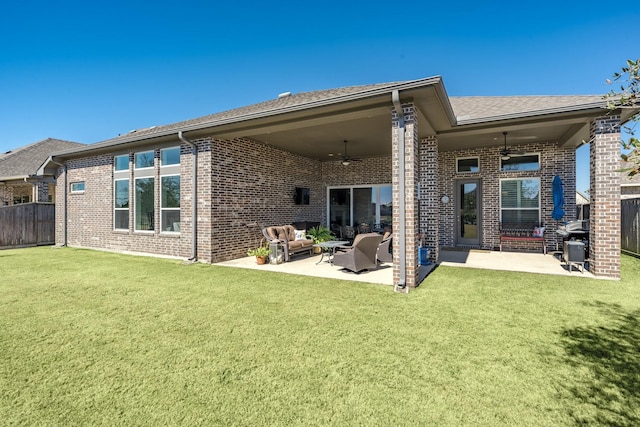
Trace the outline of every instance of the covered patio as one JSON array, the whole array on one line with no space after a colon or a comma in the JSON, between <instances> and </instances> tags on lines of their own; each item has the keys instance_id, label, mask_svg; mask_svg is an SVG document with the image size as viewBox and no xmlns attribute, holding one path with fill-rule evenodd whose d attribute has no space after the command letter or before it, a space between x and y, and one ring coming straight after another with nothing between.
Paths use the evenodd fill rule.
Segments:
<instances>
[{"instance_id":1,"label":"covered patio","mask_svg":"<svg viewBox=\"0 0 640 427\"><path fill-rule=\"evenodd\" d=\"M457 267L473 268L570 276L588 278L597 278L591 272L578 270L574 265L571 271L560 260L558 256L551 252L546 255L534 253L510 252L503 252L473 249L467 250L454 250L445 248L440 250L438 263L420 267L419 276L421 282L428 285L428 274L438 265ZM376 270L363 272L359 274L345 271L324 261L319 264L320 255L310 255L302 254L294 257L290 262L274 265L270 264L258 265L254 257L245 257L217 263L214 265L251 269L341 280L345 280L393 286L393 269L391 264L383 264Z\"/></svg>"}]
</instances>

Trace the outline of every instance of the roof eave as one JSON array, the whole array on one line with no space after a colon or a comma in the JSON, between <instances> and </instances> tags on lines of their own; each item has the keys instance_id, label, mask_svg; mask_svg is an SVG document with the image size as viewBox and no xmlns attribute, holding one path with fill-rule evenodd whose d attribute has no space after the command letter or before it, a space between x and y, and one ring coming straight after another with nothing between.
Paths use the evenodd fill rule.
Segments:
<instances>
[{"instance_id":1,"label":"roof eave","mask_svg":"<svg viewBox=\"0 0 640 427\"><path fill-rule=\"evenodd\" d=\"M0 182L13 181L20 180L24 180L24 178L27 178L31 176L29 175L16 175L18 176L14 176L0 177Z\"/></svg>"},{"instance_id":2,"label":"roof eave","mask_svg":"<svg viewBox=\"0 0 640 427\"><path fill-rule=\"evenodd\" d=\"M560 107L534 111L485 117L472 119L460 120L457 121L456 126L464 126L469 125L484 124L492 122L508 121L513 120L520 120L530 118L537 118L542 116L568 114L569 113L592 111L594 113L601 113L610 111L606 108L606 104L603 100L603 102L592 103L575 106Z\"/></svg>"}]
</instances>

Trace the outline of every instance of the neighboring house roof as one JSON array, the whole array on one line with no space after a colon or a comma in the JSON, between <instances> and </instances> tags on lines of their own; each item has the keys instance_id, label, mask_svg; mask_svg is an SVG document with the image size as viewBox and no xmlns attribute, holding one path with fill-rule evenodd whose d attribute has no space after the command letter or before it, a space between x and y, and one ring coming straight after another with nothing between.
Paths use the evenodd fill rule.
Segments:
<instances>
[{"instance_id":1,"label":"neighboring house roof","mask_svg":"<svg viewBox=\"0 0 640 427\"><path fill-rule=\"evenodd\" d=\"M0 155L0 180L20 179L35 174L42 162L52 153L64 150L75 149L85 145L79 143L51 138L50 138L6 152Z\"/></svg>"},{"instance_id":2,"label":"neighboring house roof","mask_svg":"<svg viewBox=\"0 0 640 427\"><path fill-rule=\"evenodd\" d=\"M622 170L621 175L621 186L640 186L640 174L637 174L631 177L628 176L628 172L623 170L638 166L631 162L626 162L622 159L620 162L620 170Z\"/></svg>"},{"instance_id":3,"label":"neighboring house roof","mask_svg":"<svg viewBox=\"0 0 640 427\"><path fill-rule=\"evenodd\" d=\"M582 205L589 204L590 202L589 196L586 195L581 192L576 190L576 204L578 205Z\"/></svg>"}]
</instances>

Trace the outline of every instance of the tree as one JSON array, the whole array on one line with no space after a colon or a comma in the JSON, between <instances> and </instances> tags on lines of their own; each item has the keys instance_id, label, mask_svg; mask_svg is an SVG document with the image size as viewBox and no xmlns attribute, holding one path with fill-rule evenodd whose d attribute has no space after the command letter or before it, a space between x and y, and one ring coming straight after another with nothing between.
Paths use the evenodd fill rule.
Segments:
<instances>
[{"instance_id":1,"label":"tree","mask_svg":"<svg viewBox=\"0 0 640 427\"><path fill-rule=\"evenodd\" d=\"M640 107L640 58L635 60L627 60L627 65L621 68L621 72L615 72L611 79L606 80L608 84L620 83L620 90L612 89L605 97L607 103L607 107L611 110ZM635 129L640 120L640 113L636 113L627 123L624 129L629 135L629 139L621 141L623 149L629 152L621 155L622 160L629 163L631 165L621 171L627 172L630 177L640 173L640 141L635 136Z\"/></svg>"}]
</instances>

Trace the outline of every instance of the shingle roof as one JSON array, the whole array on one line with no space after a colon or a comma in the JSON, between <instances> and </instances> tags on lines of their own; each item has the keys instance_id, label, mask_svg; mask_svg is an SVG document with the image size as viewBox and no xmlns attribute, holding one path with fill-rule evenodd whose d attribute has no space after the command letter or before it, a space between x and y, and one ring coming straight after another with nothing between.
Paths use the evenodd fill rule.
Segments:
<instances>
[{"instance_id":1,"label":"shingle roof","mask_svg":"<svg viewBox=\"0 0 640 427\"><path fill-rule=\"evenodd\" d=\"M126 134L101 142L92 145L92 146L107 145L113 144L119 140L127 139L135 135L137 137L181 129L194 125L202 125L241 118L263 113L277 113L278 111L340 98L358 94L363 95L370 91L382 89L400 84L413 82L409 81L354 86L332 89L297 93L258 103L196 118L171 124L149 127L132 131Z\"/></svg>"},{"instance_id":2,"label":"shingle roof","mask_svg":"<svg viewBox=\"0 0 640 427\"><path fill-rule=\"evenodd\" d=\"M480 121L486 119L536 113L543 114L570 107L602 105L606 105L602 95L578 95L574 96L483 96L461 97L449 97L452 107L459 123Z\"/></svg>"},{"instance_id":3,"label":"shingle roof","mask_svg":"<svg viewBox=\"0 0 640 427\"><path fill-rule=\"evenodd\" d=\"M64 150L74 149L84 145L79 143L51 138L50 138L12 150L0 155L0 180L8 178L25 177L36 173L39 167L52 153Z\"/></svg>"},{"instance_id":4,"label":"shingle roof","mask_svg":"<svg viewBox=\"0 0 640 427\"><path fill-rule=\"evenodd\" d=\"M629 186L631 185L636 186L640 186L640 174L637 174L631 177L628 176L628 171L623 171L625 172L620 172L621 181L621 185L625 186ZM624 160L620 160L620 169L623 170L632 168L638 166L631 162L625 162Z\"/></svg>"},{"instance_id":5,"label":"shingle roof","mask_svg":"<svg viewBox=\"0 0 640 427\"><path fill-rule=\"evenodd\" d=\"M551 112L555 110L583 105L591 107L595 104L605 105L602 95L580 95L578 96L496 96L450 97L449 99L458 122L475 121L505 116ZM352 95L361 94L363 95L370 91L388 88L410 82L396 82L346 87L342 88L299 93L201 117L166 125L149 127L137 130L100 143L108 145L123 139L127 139L133 136L140 137L168 131L181 129L192 125L201 125L251 116L250 115L277 111L299 106L310 105L315 103Z\"/></svg>"},{"instance_id":6,"label":"shingle roof","mask_svg":"<svg viewBox=\"0 0 640 427\"><path fill-rule=\"evenodd\" d=\"M396 89L402 90L422 87L434 84L441 84L441 76L435 76L422 79L345 87L340 88L297 93L238 108L174 123L154 126L138 129L111 139L91 144L80 150L68 149L53 154L63 154L104 148L169 134L179 131L188 131L262 117L270 116L337 103L374 96ZM502 96L448 97L442 85L443 97L448 99L459 124L463 124L516 117L566 111L605 105L602 95L570 96Z\"/></svg>"}]
</instances>

